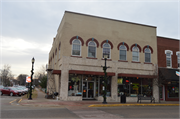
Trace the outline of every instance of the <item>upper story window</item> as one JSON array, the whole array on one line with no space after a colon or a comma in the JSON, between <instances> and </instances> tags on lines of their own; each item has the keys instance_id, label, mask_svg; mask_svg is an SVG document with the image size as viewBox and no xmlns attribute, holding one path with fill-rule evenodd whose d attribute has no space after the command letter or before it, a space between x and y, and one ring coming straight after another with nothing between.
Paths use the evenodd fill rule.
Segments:
<instances>
[{"instance_id":1,"label":"upper story window","mask_svg":"<svg viewBox=\"0 0 180 119\"><path fill-rule=\"evenodd\" d=\"M173 52L169 50L165 50L166 58L166 66L168 67L172 67L172 61L171 56L173 53Z\"/></svg>"},{"instance_id":2,"label":"upper story window","mask_svg":"<svg viewBox=\"0 0 180 119\"><path fill-rule=\"evenodd\" d=\"M119 54L120 58L118 59L122 60L126 60L126 53L127 49L125 45L121 45L119 48L119 50L120 56Z\"/></svg>"},{"instance_id":3,"label":"upper story window","mask_svg":"<svg viewBox=\"0 0 180 119\"><path fill-rule=\"evenodd\" d=\"M139 48L136 46L135 45L132 49L132 61L134 61L138 62L139 60Z\"/></svg>"},{"instance_id":4,"label":"upper story window","mask_svg":"<svg viewBox=\"0 0 180 119\"><path fill-rule=\"evenodd\" d=\"M81 56L81 41L79 39L75 39L74 41L73 39L72 46L72 55L79 56Z\"/></svg>"},{"instance_id":5,"label":"upper story window","mask_svg":"<svg viewBox=\"0 0 180 119\"><path fill-rule=\"evenodd\" d=\"M180 51L178 51L177 53L176 51L177 59L178 68L180 68Z\"/></svg>"},{"instance_id":6,"label":"upper story window","mask_svg":"<svg viewBox=\"0 0 180 119\"><path fill-rule=\"evenodd\" d=\"M145 62L150 63L151 61L151 50L149 48L145 48L144 52L145 54Z\"/></svg>"},{"instance_id":7,"label":"upper story window","mask_svg":"<svg viewBox=\"0 0 180 119\"><path fill-rule=\"evenodd\" d=\"M90 41L88 44L88 57L90 57L95 58L96 56L96 43L94 41Z\"/></svg>"},{"instance_id":8,"label":"upper story window","mask_svg":"<svg viewBox=\"0 0 180 119\"><path fill-rule=\"evenodd\" d=\"M108 55L108 58L110 58L110 51L111 47L109 43L104 43L103 46L103 57L104 59L104 55Z\"/></svg>"}]
</instances>

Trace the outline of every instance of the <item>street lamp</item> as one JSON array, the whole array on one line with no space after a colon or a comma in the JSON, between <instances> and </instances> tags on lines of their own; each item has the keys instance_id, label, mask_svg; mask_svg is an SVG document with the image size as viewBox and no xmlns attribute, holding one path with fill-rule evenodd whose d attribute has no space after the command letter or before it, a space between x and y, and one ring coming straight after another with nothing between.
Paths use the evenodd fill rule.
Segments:
<instances>
[{"instance_id":1,"label":"street lamp","mask_svg":"<svg viewBox=\"0 0 180 119\"><path fill-rule=\"evenodd\" d=\"M105 104L107 104L106 100L106 96L107 90L106 92L107 88L107 72L106 71L108 67L106 65L106 61L108 57L108 55L106 54L104 54L105 64L105 66L103 66L104 74L105 74L104 77L104 84L103 93L104 91L103 99L104 99L102 103Z\"/></svg>"},{"instance_id":2,"label":"street lamp","mask_svg":"<svg viewBox=\"0 0 180 119\"><path fill-rule=\"evenodd\" d=\"M32 96L31 98L32 94L32 87L33 77L32 79L34 72L33 71L34 69L33 68L35 60L33 56L32 60L32 64L31 77L30 90L30 94L28 100L32 100Z\"/></svg>"}]
</instances>

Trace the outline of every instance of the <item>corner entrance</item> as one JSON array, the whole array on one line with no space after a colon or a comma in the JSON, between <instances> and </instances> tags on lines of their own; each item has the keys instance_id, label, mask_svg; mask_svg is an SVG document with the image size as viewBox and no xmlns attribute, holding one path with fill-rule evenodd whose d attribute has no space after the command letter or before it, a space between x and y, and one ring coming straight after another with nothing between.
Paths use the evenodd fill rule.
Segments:
<instances>
[{"instance_id":1,"label":"corner entrance","mask_svg":"<svg viewBox=\"0 0 180 119\"><path fill-rule=\"evenodd\" d=\"M95 85L94 87L94 82L90 81L92 82L88 81L84 81L86 82L83 82L83 99L94 99L94 93L95 87L94 89Z\"/></svg>"}]
</instances>

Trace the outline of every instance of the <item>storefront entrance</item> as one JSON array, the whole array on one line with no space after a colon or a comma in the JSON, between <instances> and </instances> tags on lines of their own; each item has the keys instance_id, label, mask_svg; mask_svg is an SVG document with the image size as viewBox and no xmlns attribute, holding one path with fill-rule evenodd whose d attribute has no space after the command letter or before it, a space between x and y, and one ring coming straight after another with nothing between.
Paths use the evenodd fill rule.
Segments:
<instances>
[{"instance_id":1,"label":"storefront entrance","mask_svg":"<svg viewBox=\"0 0 180 119\"><path fill-rule=\"evenodd\" d=\"M87 81L83 81L83 86L82 84L83 88L83 99L94 99L94 91L95 89L94 82L90 81L92 82Z\"/></svg>"}]
</instances>

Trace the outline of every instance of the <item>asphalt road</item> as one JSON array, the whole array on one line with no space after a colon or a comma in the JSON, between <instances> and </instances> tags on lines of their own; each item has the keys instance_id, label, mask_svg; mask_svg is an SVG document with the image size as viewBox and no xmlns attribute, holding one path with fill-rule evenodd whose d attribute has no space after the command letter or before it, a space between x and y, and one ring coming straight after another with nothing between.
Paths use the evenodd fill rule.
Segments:
<instances>
[{"instance_id":1,"label":"asphalt road","mask_svg":"<svg viewBox=\"0 0 180 119\"><path fill-rule=\"evenodd\" d=\"M120 116L126 118L158 118L162 119L167 118L177 118L179 119L179 106L128 106L124 107L111 107L105 108L107 107L102 108L98 108L99 110L112 114Z\"/></svg>"},{"instance_id":2,"label":"asphalt road","mask_svg":"<svg viewBox=\"0 0 180 119\"><path fill-rule=\"evenodd\" d=\"M99 108L91 107L70 106L68 107L41 107L27 106L23 106L19 105L16 101L13 100L18 99L21 97L12 96L14 97L6 96L2 96L0 97L1 103L1 111L0 115L2 119L4 118L29 119L52 119L54 118L67 119L110 119L114 118L115 119L136 118L157 118L161 119L161 118L165 119L170 118L179 118L179 107L177 106L134 106L114 107L97 107Z\"/></svg>"}]
</instances>

